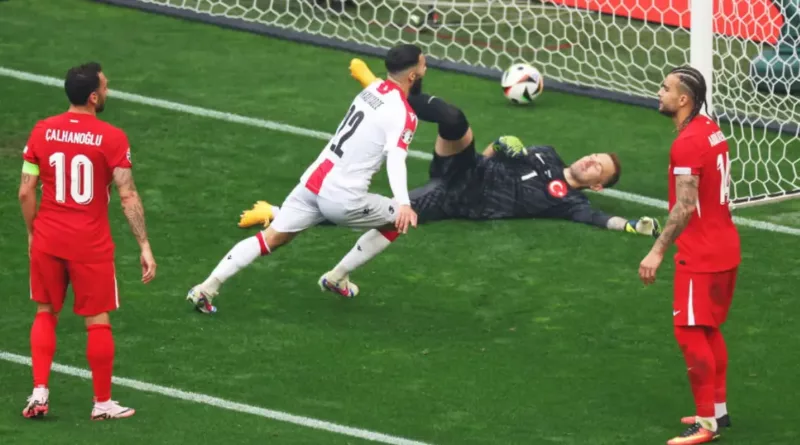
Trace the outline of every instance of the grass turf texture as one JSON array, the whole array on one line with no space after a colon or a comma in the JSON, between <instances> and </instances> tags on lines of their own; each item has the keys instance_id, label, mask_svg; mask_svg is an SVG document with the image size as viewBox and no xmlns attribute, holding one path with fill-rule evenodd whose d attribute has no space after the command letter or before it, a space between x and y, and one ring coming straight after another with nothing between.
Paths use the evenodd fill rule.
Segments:
<instances>
[{"instance_id":1,"label":"grass turf texture","mask_svg":"<svg viewBox=\"0 0 800 445\"><path fill-rule=\"evenodd\" d=\"M203 279L232 244L251 233L234 227L240 211L259 198L280 202L322 147L322 141L176 113L110 99L104 118L126 130L132 143L136 178L145 206L160 275L149 287L139 283L138 251L113 197L112 208L123 309L112 316L117 343L116 375L437 444L656 444L681 431L678 419L693 410L684 367L671 333L671 260L664 261L657 286L643 290L635 273L652 240L557 221L447 222L424 226L403 238L353 277L363 294L353 301L341 301L317 291L315 280L351 248L358 234L343 228L316 228L270 258L258 261L227 284L219 301L220 313L210 319L193 313L183 300L187 288ZM346 71L350 55L82 1L0 3L0 66L61 77L69 66L91 58L101 61L115 89L333 132L358 87ZM795 237L742 228L744 255L736 301L726 333L731 357L729 400L736 430L724 433L727 444L796 444L800 431L791 419L798 387L795 351L800 342L794 331L800 307L792 292L798 280ZM619 189L656 197L666 197L666 152L673 135L670 123L653 111L547 92L533 108L509 107L493 82L430 70L425 88L465 109L481 147L503 132L519 135L524 141L554 144L568 161L590 151L612 148L623 157L626 168ZM30 373L22 366L0 362L4 385L0 415L0 433L4 443L30 443L47 430L64 443L93 443L102 431L121 443L141 443L142 434L161 444L217 443L233 437L237 443L260 443L276 434L281 444L364 443L358 440L117 388L113 397L140 410L135 418L110 425L88 422L91 394L88 381L53 375L52 420L36 426L18 416L30 387ZM66 100L59 89L2 78L0 82L0 183L7 192L0 208L7 221L0 228L5 309L0 316L0 350L28 355L27 335L34 310L28 296L24 230L14 195L19 179L21 150L35 120L64 110ZM85 368L85 333L81 321L67 311L60 322L56 362ZM665 217L662 211L593 195L597 206L617 215ZM797 206L787 204L739 213L797 226ZM423 124L411 148L429 151L437 129ZM427 162L409 159L411 186L425 182ZM375 178L375 191L390 193L384 172ZM379 60L365 59L381 75Z\"/></svg>"}]
</instances>

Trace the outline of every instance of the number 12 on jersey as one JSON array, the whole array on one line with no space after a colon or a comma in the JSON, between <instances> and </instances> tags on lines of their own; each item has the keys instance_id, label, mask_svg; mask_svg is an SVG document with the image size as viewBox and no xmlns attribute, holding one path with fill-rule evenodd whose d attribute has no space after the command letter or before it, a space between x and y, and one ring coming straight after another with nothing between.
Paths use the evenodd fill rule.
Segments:
<instances>
[{"instance_id":1,"label":"number 12 on jersey","mask_svg":"<svg viewBox=\"0 0 800 445\"><path fill-rule=\"evenodd\" d=\"M347 140L351 137L363 120L365 116L364 112L360 110L356 111L355 105L351 105L351 106L337 131L335 136L331 144L330 148L340 159L343 155L343 150L342 148ZM347 128L343 133L341 132Z\"/></svg>"},{"instance_id":2,"label":"number 12 on jersey","mask_svg":"<svg viewBox=\"0 0 800 445\"><path fill-rule=\"evenodd\" d=\"M720 187L720 204L723 205L728 204L729 200L731 172L730 171L731 163L727 153L720 153L717 158L717 168L720 173L721 180Z\"/></svg>"}]
</instances>

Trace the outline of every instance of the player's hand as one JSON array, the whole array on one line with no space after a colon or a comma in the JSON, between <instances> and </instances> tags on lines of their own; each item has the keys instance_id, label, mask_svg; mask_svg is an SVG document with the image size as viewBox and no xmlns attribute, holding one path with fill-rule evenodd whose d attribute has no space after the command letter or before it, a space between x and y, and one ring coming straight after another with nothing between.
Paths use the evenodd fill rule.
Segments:
<instances>
[{"instance_id":1,"label":"player's hand","mask_svg":"<svg viewBox=\"0 0 800 445\"><path fill-rule=\"evenodd\" d=\"M646 286L654 283L656 278L656 272L663 259L663 255L652 251L641 261L639 269L639 276L641 280Z\"/></svg>"},{"instance_id":2,"label":"player's hand","mask_svg":"<svg viewBox=\"0 0 800 445\"><path fill-rule=\"evenodd\" d=\"M143 246L141 252L140 261L142 268L142 282L146 284L153 280L156 274L156 268L157 266L151 249L148 243L147 245Z\"/></svg>"},{"instance_id":3,"label":"player's hand","mask_svg":"<svg viewBox=\"0 0 800 445\"><path fill-rule=\"evenodd\" d=\"M517 157L521 157L527 155L527 151L524 145L520 139L514 136L502 136L493 142L493 147L496 153L500 153L512 158Z\"/></svg>"},{"instance_id":4,"label":"player's hand","mask_svg":"<svg viewBox=\"0 0 800 445\"><path fill-rule=\"evenodd\" d=\"M415 228L417 227L417 215L410 205L401 205L395 222L395 225L399 233L406 234L409 226L410 225Z\"/></svg>"},{"instance_id":5,"label":"player's hand","mask_svg":"<svg viewBox=\"0 0 800 445\"><path fill-rule=\"evenodd\" d=\"M645 216L637 220L631 220L626 223L625 227L625 231L629 233L636 233L644 235L653 236L654 238L658 238L662 231L660 224L657 219Z\"/></svg>"}]
</instances>

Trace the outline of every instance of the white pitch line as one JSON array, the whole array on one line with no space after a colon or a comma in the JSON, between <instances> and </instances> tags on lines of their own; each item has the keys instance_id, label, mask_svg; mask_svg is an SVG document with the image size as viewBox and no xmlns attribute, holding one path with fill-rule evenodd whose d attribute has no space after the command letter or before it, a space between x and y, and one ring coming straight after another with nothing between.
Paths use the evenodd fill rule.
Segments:
<instances>
[{"instance_id":1,"label":"white pitch line","mask_svg":"<svg viewBox=\"0 0 800 445\"><path fill-rule=\"evenodd\" d=\"M203 117L252 126L307 137L323 140L328 140L332 134L273 121L243 116L231 113L214 110L115 90L108 90L111 96L123 100ZM606 189L600 194L618 199L661 209L668 209L668 202L628 192L611 189ZM16 79L50 86L63 87L63 79L39 75L7 68L0 66L0 75ZM800 229L766 222L739 217L734 217L735 223L742 226L778 233L800 236ZM419 159L428 160L432 159L432 154L415 150L409 150L409 156Z\"/></svg>"},{"instance_id":2,"label":"white pitch line","mask_svg":"<svg viewBox=\"0 0 800 445\"><path fill-rule=\"evenodd\" d=\"M153 393L172 398L190 402L212 406L218 408L257 416L311 428L390 445L433 445L426 443L402 438L362 429L350 427L315 419L239 403L203 394L195 393L121 377L113 377L113 384L134 389L144 392ZM70 366L53 363L52 368L53 372L59 373L91 381L91 372L86 370ZM27 366L31 366L31 359L32 358L0 350L0 360Z\"/></svg>"}]
</instances>

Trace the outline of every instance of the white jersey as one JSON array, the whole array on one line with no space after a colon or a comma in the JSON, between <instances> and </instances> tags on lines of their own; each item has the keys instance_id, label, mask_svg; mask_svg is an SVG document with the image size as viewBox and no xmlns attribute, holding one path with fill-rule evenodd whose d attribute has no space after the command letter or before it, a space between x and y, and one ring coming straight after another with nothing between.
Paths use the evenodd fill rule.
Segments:
<instances>
[{"instance_id":1,"label":"white jersey","mask_svg":"<svg viewBox=\"0 0 800 445\"><path fill-rule=\"evenodd\" d=\"M406 150L412 139L417 126L417 118L408 103L404 94L397 85L389 81L376 80L357 95L337 130L314 163L310 165L300 179L300 183L312 192L323 198L338 202L356 201L364 198L367 194L373 176L381 167L389 151L393 149Z\"/></svg>"}]
</instances>

